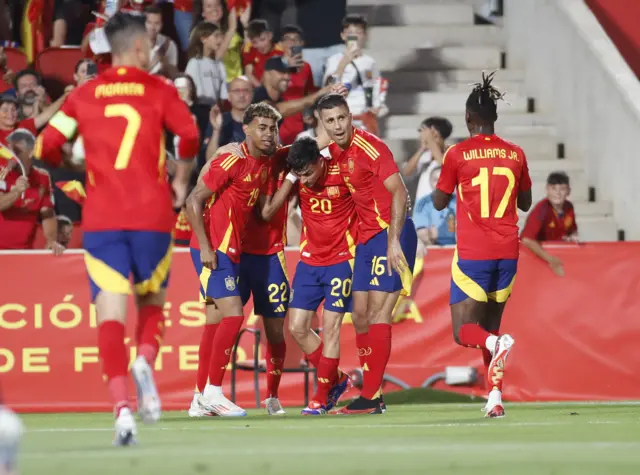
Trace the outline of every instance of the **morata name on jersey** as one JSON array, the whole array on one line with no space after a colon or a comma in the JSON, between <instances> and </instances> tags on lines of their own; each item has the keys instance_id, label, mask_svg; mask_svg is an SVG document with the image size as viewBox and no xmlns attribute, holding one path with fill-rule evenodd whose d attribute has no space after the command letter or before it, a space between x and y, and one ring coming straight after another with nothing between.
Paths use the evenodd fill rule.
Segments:
<instances>
[{"instance_id":1,"label":"morata name on jersey","mask_svg":"<svg viewBox=\"0 0 640 475\"><path fill-rule=\"evenodd\" d=\"M509 154L507 158L507 151L502 148L493 148L491 149L474 149L467 151L463 151L463 156L464 160L485 159L494 159L499 158L503 159L508 158L511 160L519 161L520 160L517 153L514 151L508 151Z\"/></svg>"},{"instance_id":2,"label":"morata name on jersey","mask_svg":"<svg viewBox=\"0 0 640 475\"><path fill-rule=\"evenodd\" d=\"M142 84L134 82L117 82L110 84L102 84L96 87L95 92L95 98L119 96L144 96L145 92L145 86Z\"/></svg>"}]
</instances>

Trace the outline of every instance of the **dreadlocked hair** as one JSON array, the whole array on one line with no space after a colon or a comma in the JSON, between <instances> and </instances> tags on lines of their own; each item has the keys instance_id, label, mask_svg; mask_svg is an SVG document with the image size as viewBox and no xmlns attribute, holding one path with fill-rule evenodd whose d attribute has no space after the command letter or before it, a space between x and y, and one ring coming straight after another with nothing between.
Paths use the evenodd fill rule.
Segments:
<instances>
[{"instance_id":1,"label":"dreadlocked hair","mask_svg":"<svg viewBox=\"0 0 640 475\"><path fill-rule=\"evenodd\" d=\"M473 84L474 88L470 94L466 102L466 107L469 112L476 114L480 121L494 123L497 119L497 100L503 100L506 93L502 93L492 86L493 79L497 71L495 71L488 75L482 72L482 82Z\"/></svg>"}]
</instances>

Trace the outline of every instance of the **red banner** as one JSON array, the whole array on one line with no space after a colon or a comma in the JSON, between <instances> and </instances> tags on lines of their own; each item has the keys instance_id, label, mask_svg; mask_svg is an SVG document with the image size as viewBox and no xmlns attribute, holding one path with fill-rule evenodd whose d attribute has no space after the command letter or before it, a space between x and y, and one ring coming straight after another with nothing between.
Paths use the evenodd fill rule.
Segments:
<instances>
[{"instance_id":1,"label":"red banner","mask_svg":"<svg viewBox=\"0 0 640 475\"><path fill-rule=\"evenodd\" d=\"M505 397L511 400L611 400L640 399L640 317L640 265L640 243L561 246L551 251L565 262L566 277L556 277L545 264L523 251L515 289L504 316L503 330L512 334L517 342L511 354L505 380ZM13 254L1 253L0 262L4 277L0 297L0 379L6 403L21 411L93 411L110 409L98 362L96 343L96 314L90 303L83 259L80 253L55 257L39 253ZM396 309L392 357L387 373L413 386L420 386L427 378L449 366L473 366L483 371L479 351L457 347L452 340L448 299L452 249L430 249L423 272L414 289L414 299L402 301ZM167 337L155 366L165 409L186 409L191 398L197 364L197 348L204 319L203 308L197 299L198 282L187 252L177 251L175 257L166 307ZM284 405L302 404L302 374L284 374L281 395ZM348 370L357 366L353 328L348 320L343 326L341 367ZM239 403L251 408L255 400L251 373L241 372L238 385ZM247 336L239 353L239 359L252 359L252 340ZM289 361L299 361L300 354L293 342L289 342ZM297 262L297 252L291 250L287 256L291 271ZM455 389L484 395L483 387ZM130 319L128 335L133 335L134 318ZM254 325L258 319L252 314L247 324Z\"/></svg>"}]
</instances>

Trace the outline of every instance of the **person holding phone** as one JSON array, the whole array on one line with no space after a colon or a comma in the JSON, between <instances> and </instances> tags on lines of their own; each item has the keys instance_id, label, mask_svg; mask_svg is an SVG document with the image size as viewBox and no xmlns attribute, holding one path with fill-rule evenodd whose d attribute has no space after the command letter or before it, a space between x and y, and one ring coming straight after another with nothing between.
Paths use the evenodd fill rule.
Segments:
<instances>
[{"instance_id":1,"label":"person holding phone","mask_svg":"<svg viewBox=\"0 0 640 475\"><path fill-rule=\"evenodd\" d=\"M354 125L377 135L378 131L377 116L383 103L378 86L379 71L373 58L364 53L368 25L366 19L362 15L351 14L344 17L343 24L342 38L345 43L345 51L332 56L327 60L323 84L338 82L342 82L349 90L347 101L354 120Z\"/></svg>"},{"instance_id":2,"label":"person holding phone","mask_svg":"<svg viewBox=\"0 0 640 475\"><path fill-rule=\"evenodd\" d=\"M312 93L316 90L313 80L313 74L310 65L302 59L302 50L304 45L303 36L303 32L299 26L295 25L287 25L282 28L282 34L281 45L284 53L283 60L290 68L290 81L287 89L282 96L283 101L293 100L302 98ZM302 132L305 127L301 111L290 116L284 118L282 125L280 127L280 138L283 145L287 145L292 144L298 134Z\"/></svg>"}]
</instances>

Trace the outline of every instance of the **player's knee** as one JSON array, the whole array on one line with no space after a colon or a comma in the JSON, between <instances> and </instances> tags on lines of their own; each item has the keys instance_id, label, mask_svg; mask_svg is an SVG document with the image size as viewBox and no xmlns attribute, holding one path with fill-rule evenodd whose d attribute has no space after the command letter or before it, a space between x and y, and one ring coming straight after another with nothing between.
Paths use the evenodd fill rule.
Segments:
<instances>
[{"instance_id":1,"label":"player's knee","mask_svg":"<svg viewBox=\"0 0 640 475\"><path fill-rule=\"evenodd\" d=\"M309 329L308 325L305 319L301 319L291 318L289 321L289 331L293 337L296 342L304 341L308 333Z\"/></svg>"},{"instance_id":2,"label":"player's knee","mask_svg":"<svg viewBox=\"0 0 640 475\"><path fill-rule=\"evenodd\" d=\"M454 325L452 329L453 335L454 340L456 344L461 345L463 345L462 344L459 337L459 327Z\"/></svg>"},{"instance_id":3,"label":"player's knee","mask_svg":"<svg viewBox=\"0 0 640 475\"><path fill-rule=\"evenodd\" d=\"M366 314L353 311L352 316L352 321L354 328L355 332L359 334L368 332L368 323Z\"/></svg>"}]
</instances>

